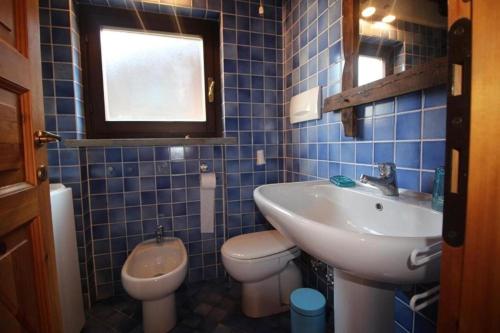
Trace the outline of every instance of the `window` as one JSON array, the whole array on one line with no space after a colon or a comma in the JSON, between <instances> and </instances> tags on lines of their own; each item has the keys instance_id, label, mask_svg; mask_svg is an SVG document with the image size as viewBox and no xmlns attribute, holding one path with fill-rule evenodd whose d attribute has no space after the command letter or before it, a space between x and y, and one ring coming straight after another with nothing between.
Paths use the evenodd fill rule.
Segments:
<instances>
[{"instance_id":1,"label":"window","mask_svg":"<svg viewBox=\"0 0 500 333\"><path fill-rule=\"evenodd\" d=\"M381 79L385 77L385 64L383 59L381 58L360 55L358 59L358 87L368 83Z\"/></svg>"},{"instance_id":2,"label":"window","mask_svg":"<svg viewBox=\"0 0 500 333\"><path fill-rule=\"evenodd\" d=\"M105 121L206 121L204 72L203 63L203 40L198 37L145 32L103 27L100 33L105 111ZM127 89L131 93L124 94Z\"/></svg>"},{"instance_id":3,"label":"window","mask_svg":"<svg viewBox=\"0 0 500 333\"><path fill-rule=\"evenodd\" d=\"M220 109L220 82L218 27L217 22L148 13L137 13L125 10L86 6L81 6L81 23L85 102L88 138L175 137L212 137L221 136L222 119Z\"/></svg>"}]
</instances>

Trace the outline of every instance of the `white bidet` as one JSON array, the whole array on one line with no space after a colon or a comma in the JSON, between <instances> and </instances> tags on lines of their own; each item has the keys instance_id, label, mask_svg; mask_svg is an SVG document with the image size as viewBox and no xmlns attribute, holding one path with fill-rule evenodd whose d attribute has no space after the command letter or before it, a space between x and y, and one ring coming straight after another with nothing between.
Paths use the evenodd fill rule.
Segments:
<instances>
[{"instance_id":1,"label":"white bidet","mask_svg":"<svg viewBox=\"0 0 500 333\"><path fill-rule=\"evenodd\" d=\"M123 287L131 297L142 301L143 317L143 328L145 333L164 333L174 328L176 321L175 292L185 279L187 272L187 253L183 242L178 238L166 238L158 243L153 239L138 244L128 257L121 271L121 275Z\"/></svg>"}]
</instances>

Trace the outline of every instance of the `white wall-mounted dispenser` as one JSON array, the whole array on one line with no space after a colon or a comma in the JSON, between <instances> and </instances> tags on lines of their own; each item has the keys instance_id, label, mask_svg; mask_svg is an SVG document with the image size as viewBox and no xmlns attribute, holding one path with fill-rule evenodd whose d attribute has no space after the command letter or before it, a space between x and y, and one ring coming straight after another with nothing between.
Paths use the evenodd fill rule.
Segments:
<instances>
[{"instance_id":1,"label":"white wall-mounted dispenser","mask_svg":"<svg viewBox=\"0 0 500 333\"><path fill-rule=\"evenodd\" d=\"M292 124L304 121L310 120L321 119L321 105L322 101L321 92L321 86L318 86L292 97L290 105L290 121Z\"/></svg>"},{"instance_id":2,"label":"white wall-mounted dispenser","mask_svg":"<svg viewBox=\"0 0 500 333\"><path fill-rule=\"evenodd\" d=\"M256 151L256 165L259 166L266 164L265 156L264 151L263 149L260 149Z\"/></svg>"}]
</instances>

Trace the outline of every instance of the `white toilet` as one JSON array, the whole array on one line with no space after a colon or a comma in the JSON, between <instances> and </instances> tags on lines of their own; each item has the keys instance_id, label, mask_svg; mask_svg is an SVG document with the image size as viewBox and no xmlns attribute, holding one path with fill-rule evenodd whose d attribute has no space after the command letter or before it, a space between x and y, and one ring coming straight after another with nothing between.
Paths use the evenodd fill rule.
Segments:
<instances>
[{"instance_id":1,"label":"white toilet","mask_svg":"<svg viewBox=\"0 0 500 333\"><path fill-rule=\"evenodd\" d=\"M293 290L302 286L302 279L300 270L292 260L300 255L300 250L276 230L271 230L242 235L231 238L223 244L221 251L223 264L227 272L236 280L242 283L242 311L246 316L255 318L268 316L289 310L289 295Z\"/></svg>"},{"instance_id":2,"label":"white toilet","mask_svg":"<svg viewBox=\"0 0 500 333\"><path fill-rule=\"evenodd\" d=\"M187 265L188 261L186 249L182 241L178 238L165 238L158 244L155 239L142 242L137 245L128 257L121 271L121 275L123 287L131 297L142 301L143 317L143 328L145 333L164 333L172 329L176 324L175 292L185 279L187 272Z\"/></svg>"}]
</instances>

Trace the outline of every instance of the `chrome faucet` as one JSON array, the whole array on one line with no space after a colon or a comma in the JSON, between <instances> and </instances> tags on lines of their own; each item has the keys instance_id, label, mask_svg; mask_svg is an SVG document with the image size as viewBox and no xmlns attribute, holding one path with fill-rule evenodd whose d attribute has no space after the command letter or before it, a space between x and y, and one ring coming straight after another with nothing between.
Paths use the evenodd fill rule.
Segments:
<instances>
[{"instance_id":1,"label":"chrome faucet","mask_svg":"<svg viewBox=\"0 0 500 333\"><path fill-rule=\"evenodd\" d=\"M396 179L396 166L394 163L387 162L383 163L379 163L378 167L380 174L380 178L370 176L366 175L361 175L360 180L361 183L368 184L376 187L381 190L384 195L391 196L398 196L399 194Z\"/></svg>"},{"instance_id":2,"label":"chrome faucet","mask_svg":"<svg viewBox=\"0 0 500 333\"><path fill-rule=\"evenodd\" d=\"M157 225L155 233L156 237L156 241L157 243L161 243L163 240L163 235L164 227L161 225Z\"/></svg>"}]
</instances>

